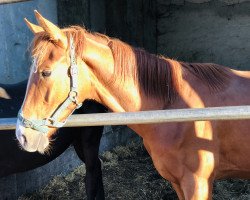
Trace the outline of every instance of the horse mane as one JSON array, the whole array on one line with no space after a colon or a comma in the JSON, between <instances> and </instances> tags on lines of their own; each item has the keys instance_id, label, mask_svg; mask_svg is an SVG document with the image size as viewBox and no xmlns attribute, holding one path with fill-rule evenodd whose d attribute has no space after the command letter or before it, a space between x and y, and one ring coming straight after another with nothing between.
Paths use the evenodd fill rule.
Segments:
<instances>
[{"instance_id":1,"label":"horse mane","mask_svg":"<svg viewBox=\"0 0 250 200\"><path fill-rule=\"evenodd\" d=\"M126 77L132 77L135 84L139 85L140 92L143 92L146 96L158 99L166 106L174 102L181 88L182 80L183 76L182 72L184 67L186 69L208 86L211 91L217 91L226 86L229 81L230 75L229 71L225 68L219 65L210 63L192 63L180 62L157 55L151 54L140 48L135 48L117 39L111 38L105 35L98 33L91 33L79 26L72 26L61 30L66 34L69 41L70 35L73 37L75 45L75 49L77 56L83 57L84 44L86 36L91 37L97 41L108 45L112 52L114 59L115 70L111 81L115 81L117 80L124 81ZM38 58L38 63L45 59L51 46L52 45L57 45L51 40L46 32L42 32L36 35L32 43L32 56Z\"/></svg>"},{"instance_id":2,"label":"horse mane","mask_svg":"<svg viewBox=\"0 0 250 200\"><path fill-rule=\"evenodd\" d=\"M134 77L136 83L139 85L140 91L144 92L145 95L159 99L166 106L174 102L181 88L183 76L182 69L186 69L208 86L211 92L219 91L221 89L226 86L229 81L230 75L228 70L220 65L209 63L190 63L180 62L157 55L151 54L140 48L134 48L116 39L112 39L108 44L111 49L113 54L115 67L114 78L119 79L127 77Z\"/></svg>"},{"instance_id":3,"label":"horse mane","mask_svg":"<svg viewBox=\"0 0 250 200\"><path fill-rule=\"evenodd\" d=\"M177 91L180 85L181 73L181 67L179 63L175 62L171 63L167 61L167 59L162 56L151 54L140 48L134 48L116 39L112 39L108 44L113 54L115 64L114 79L125 79L125 77L133 77L135 84L138 84L140 91L144 93L147 96L155 98L159 100L165 104L173 103L177 96Z\"/></svg>"},{"instance_id":4,"label":"horse mane","mask_svg":"<svg viewBox=\"0 0 250 200\"><path fill-rule=\"evenodd\" d=\"M230 74L228 69L220 65L212 63L189 63L181 62L181 65L198 78L204 83L208 85L210 89L210 91L219 91L225 87L228 83L230 79Z\"/></svg>"}]
</instances>

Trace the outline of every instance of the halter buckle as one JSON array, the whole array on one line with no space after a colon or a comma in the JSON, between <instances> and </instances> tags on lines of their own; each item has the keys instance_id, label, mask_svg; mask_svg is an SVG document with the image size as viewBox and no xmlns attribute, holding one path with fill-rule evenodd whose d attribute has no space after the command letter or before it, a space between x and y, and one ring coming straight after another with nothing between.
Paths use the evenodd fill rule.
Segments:
<instances>
[{"instance_id":1,"label":"halter buckle","mask_svg":"<svg viewBox=\"0 0 250 200\"><path fill-rule=\"evenodd\" d=\"M23 118L21 122L22 122L25 127L32 128L34 127L32 123L29 121Z\"/></svg>"},{"instance_id":2,"label":"halter buckle","mask_svg":"<svg viewBox=\"0 0 250 200\"><path fill-rule=\"evenodd\" d=\"M76 104L76 109L79 109L82 105L82 103L78 103L77 96L78 93L75 91L70 91L69 96L70 100Z\"/></svg>"},{"instance_id":3,"label":"halter buckle","mask_svg":"<svg viewBox=\"0 0 250 200\"><path fill-rule=\"evenodd\" d=\"M51 118L46 118L45 121L46 126L54 126L55 122L55 119Z\"/></svg>"}]
</instances>

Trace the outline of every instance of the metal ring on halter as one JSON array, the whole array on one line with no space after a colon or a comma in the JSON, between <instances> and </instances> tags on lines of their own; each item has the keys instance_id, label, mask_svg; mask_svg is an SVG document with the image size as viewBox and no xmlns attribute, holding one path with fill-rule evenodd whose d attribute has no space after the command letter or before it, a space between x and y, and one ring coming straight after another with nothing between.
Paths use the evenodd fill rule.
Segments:
<instances>
[{"instance_id":1,"label":"metal ring on halter","mask_svg":"<svg viewBox=\"0 0 250 200\"><path fill-rule=\"evenodd\" d=\"M74 101L78 100L77 99L77 92L75 91L70 91L69 94L69 98L70 98Z\"/></svg>"}]
</instances>

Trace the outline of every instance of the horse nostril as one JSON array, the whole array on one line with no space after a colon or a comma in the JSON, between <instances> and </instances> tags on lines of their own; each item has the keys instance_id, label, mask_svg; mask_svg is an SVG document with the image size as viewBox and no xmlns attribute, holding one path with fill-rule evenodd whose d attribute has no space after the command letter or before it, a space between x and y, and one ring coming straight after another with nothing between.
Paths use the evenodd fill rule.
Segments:
<instances>
[{"instance_id":1,"label":"horse nostril","mask_svg":"<svg viewBox=\"0 0 250 200\"><path fill-rule=\"evenodd\" d=\"M25 135L20 136L22 137L23 144L24 146L27 142L27 139Z\"/></svg>"}]
</instances>

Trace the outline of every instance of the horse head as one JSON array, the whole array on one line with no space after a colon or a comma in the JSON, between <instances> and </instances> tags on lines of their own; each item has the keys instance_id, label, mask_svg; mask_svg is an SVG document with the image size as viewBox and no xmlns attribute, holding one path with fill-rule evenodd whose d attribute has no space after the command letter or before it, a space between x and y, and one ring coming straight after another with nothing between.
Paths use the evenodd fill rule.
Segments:
<instances>
[{"instance_id":1,"label":"horse head","mask_svg":"<svg viewBox=\"0 0 250 200\"><path fill-rule=\"evenodd\" d=\"M55 133L57 128L63 126L67 118L88 96L91 84L86 77L86 68L84 68L85 63L83 61L80 54L78 52L83 51L74 44L74 39L84 36L83 30L78 30L71 34L68 30L62 30L51 22L46 19L35 10L35 15L39 25L33 24L26 19L25 20L28 26L35 35L31 49L31 54L33 61L30 72L29 79L27 86L25 99L19 112L16 130L16 136L22 147L26 150L31 152L36 151L43 153L49 146L51 136ZM78 84L78 80L84 80L84 84Z\"/></svg>"}]
</instances>

